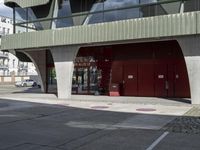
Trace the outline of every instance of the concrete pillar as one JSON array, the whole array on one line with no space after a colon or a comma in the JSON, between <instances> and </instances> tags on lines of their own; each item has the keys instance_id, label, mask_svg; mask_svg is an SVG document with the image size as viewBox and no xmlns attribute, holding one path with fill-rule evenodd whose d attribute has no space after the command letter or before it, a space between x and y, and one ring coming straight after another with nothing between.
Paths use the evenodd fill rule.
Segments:
<instances>
[{"instance_id":1,"label":"concrete pillar","mask_svg":"<svg viewBox=\"0 0 200 150\"><path fill-rule=\"evenodd\" d=\"M182 50L184 55L187 68L189 79L191 95L192 104L200 104L200 36L186 36L188 37L183 37L177 38L177 42L178 41L180 46Z\"/></svg>"},{"instance_id":2,"label":"concrete pillar","mask_svg":"<svg viewBox=\"0 0 200 150\"><path fill-rule=\"evenodd\" d=\"M185 57L185 59L187 67L188 73L190 84L190 88L191 94L192 104L200 104L200 56L196 57L195 56L191 57Z\"/></svg>"},{"instance_id":3,"label":"concrete pillar","mask_svg":"<svg viewBox=\"0 0 200 150\"><path fill-rule=\"evenodd\" d=\"M42 92L46 92L47 88L47 81L46 77L47 79L46 66L46 52L47 51L43 50L38 51L40 50L36 51L28 51L22 52L25 54L29 57L34 64L36 68L36 70L38 74L39 78L39 82L41 83L41 90Z\"/></svg>"},{"instance_id":4,"label":"concrete pillar","mask_svg":"<svg viewBox=\"0 0 200 150\"><path fill-rule=\"evenodd\" d=\"M69 99L71 98L72 80L73 73L74 67L74 61L76 57L79 47L77 46L64 46L60 47L55 47L51 49L52 56L54 60L55 68L56 72L57 84L57 88L58 98L63 99Z\"/></svg>"}]
</instances>

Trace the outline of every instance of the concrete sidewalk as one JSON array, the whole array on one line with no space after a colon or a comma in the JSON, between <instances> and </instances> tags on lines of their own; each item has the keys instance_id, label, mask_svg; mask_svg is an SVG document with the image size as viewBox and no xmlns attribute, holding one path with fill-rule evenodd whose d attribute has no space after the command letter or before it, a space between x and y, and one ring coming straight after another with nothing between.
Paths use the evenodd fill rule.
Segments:
<instances>
[{"instance_id":1,"label":"concrete sidewalk","mask_svg":"<svg viewBox=\"0 0 200 150\"><path fill-rule=\"evenodd\" d=\"M157 98L139 97L120 97L98 96L93 96L77 95L73 95L71 100L65 100L57 99L56 95L52 94L45 94L37 93L39 94L27 93L19 93L17 94L13 94L1 95L0 98L3 99L22 101L31 102L37 103L52 104L67 106L78 108L91 109L95 109L109 111L120 112L135 113L150 114L165 115L180 116L184 114L190 109L194 106L193 105L186 103L184 103L185 101L189 102L189 100L184 100L183 98L183 103L181 100Z\"/></svg>"},{"instance_id":2,"label":"concrete sidewalk","mask_svg":"<svg viewBox=\"0 0 200 150\"><path fill-rule=\"evenodd\" d=\"M153 104L158 105L156 104L165 105L170 105L168 106L175 105L180 105L178 106L186 105L190 104L191 100L190 99L180 98L166 98L148 97L128 97L122 96L118 97L108 96L102 96L84 95L72 95L72 96L71 100L76 101L87 101L102 102L106 102L121 103L146 104ZM19 98L38 99L44 99L64 101L68 101L63 99L58 99L56 95L54 94L35 93L8 93L10 94L6 94L0 95L0 97Z\"/></svg>"}]
</instances>

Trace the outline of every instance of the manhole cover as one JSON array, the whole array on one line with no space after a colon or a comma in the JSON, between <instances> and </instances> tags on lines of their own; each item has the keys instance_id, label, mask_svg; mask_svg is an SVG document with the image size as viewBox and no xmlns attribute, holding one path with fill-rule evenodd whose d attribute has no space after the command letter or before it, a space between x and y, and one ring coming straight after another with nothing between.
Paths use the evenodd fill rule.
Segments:
<instances>
[{"instance_id":1,"label":"manhole cover","mask_svg":"<svg viewBox=\"0 0 200 150\"><path fill-rule=\"evenodd\" d=\"M95 109L105 109L110 107L107 106L93 106L90 108Z\"/></svg>"},{"instance_id":2,"label":"manhole cover","mask_svg":"<svg viewBox=\"0 0 200 150\"><path fill-rule=\"evenodd\" d=\"M140 109L136 109L136 111L146 111L147 112L152 111L156 111L156 109L150 108L138 108Z\"/></svg>"}]
</instances>

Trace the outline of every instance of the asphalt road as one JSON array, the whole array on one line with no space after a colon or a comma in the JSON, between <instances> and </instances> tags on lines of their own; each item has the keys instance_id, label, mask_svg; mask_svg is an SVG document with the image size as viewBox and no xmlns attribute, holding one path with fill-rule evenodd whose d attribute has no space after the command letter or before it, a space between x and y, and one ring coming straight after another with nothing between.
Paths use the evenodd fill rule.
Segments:
<instances>
[{"instance_id":1,"label":"asphalt road","mask_svg":"<svg viewBox=\"0 0 200 150\"><path fill-rule=\"evenodd\" d=\"M41 89L37 87L16 87L13 85L0 85L0 96L1 94L5 94L20 93L40 93L41 91Z\"/></svg>"},{"instance_id":2,"label":"asphalt road","mask_svg":"<svg viewBox=\"0 0 200 150\"><path fill-rule=\"evenodd\" d=\"M108 111L83 109L67 106L43 104L0 99L0 150L153 150L151 149L160 150L200 150L200 120L199 116L180 117L161 115L156 115L133 113L112 112ZM20 90L15 88L3 93L14 92L20 92Z\"/></svg>"}]
</instances>

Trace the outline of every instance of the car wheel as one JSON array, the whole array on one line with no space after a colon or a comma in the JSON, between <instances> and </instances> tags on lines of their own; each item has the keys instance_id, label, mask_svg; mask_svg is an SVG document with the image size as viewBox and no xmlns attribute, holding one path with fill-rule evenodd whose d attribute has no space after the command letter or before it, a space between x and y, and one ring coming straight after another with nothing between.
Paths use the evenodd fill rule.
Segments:
<instances>
[{"instance_id":1,"label":"car wheel","mask_svg":"<svg viewBox=\"0 0 200 150\"><path fill-rule=\"evenodd\" d=\"M23 87L27 87L27 84L25 83L24 82Z\"/></svg>"},{"instance_id":2,"label":"car wheel","mask_svg":"<svg viewBox=\"0 0 200 150\"><path fill-rule=\"evenodd\" d=\"M35 81L32 86L33 87L37 86L37 83Z\"/></svg>"}]
</instances>

